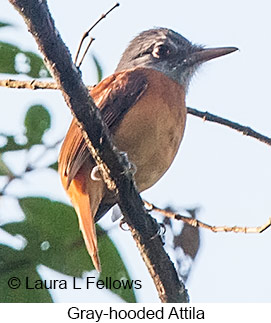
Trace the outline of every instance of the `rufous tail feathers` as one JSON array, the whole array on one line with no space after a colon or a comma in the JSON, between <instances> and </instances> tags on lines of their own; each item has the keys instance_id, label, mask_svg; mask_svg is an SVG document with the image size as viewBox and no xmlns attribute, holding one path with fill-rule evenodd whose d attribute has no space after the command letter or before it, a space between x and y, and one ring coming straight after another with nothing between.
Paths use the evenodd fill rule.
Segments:
<instances>
[{"instance_id":1,"label":"rufous tail feathers","mask_svg":"<svg viewBox=\"0 0 271 323\"><path fill-rule=\"evenodd\" d=\"M96 182L91 180L89 175L80 173L83 176L78 176L79 174L73 179L67 191L70 197L72 203L76 211L79 221L80 229L82 232L86 247L88 252L97 271L101 273L101 267L98 252L97 239L94 218L98 208L103 196L103 185L104 185L102 181Z\"/></svg>"}]
</instances>

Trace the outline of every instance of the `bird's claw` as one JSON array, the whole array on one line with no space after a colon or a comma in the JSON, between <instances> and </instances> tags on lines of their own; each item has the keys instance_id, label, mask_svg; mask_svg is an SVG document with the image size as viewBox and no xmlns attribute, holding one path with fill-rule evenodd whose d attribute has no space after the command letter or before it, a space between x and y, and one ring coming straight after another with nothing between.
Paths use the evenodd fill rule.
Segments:
<instances>
[{"instance_id":1,"label":"bird's claw","mask_svg":"<svg viewBox=\"0 0 271 323\"><path fill-rule=\"evenodd\" d=\"M136 165L128 160L128 156L126 152L120 152L120 153L122 160L122 161L125 166L127 174L128 172L132 174L132 175L136 175L135 174L137 170L137 169Z\"/></svg>"},{"instance_id":2,"label":"bird's claw","mask_svg":"<svg viewBox=\"0 0 271 323\"><path fill-rule=\"evenodd\" d=\"M161 239L164 245L164 237L166 230L166 226L162 223L159 224L159 228L158 230L152 238L151 236L151 240L155 239L156 237L160 236Z\"/></svg>"},{"instance_id":3,"label":"bird's claw","mask_svg":"<svg viewBox=\"0 0 271 323\"><path fill-rule=\"evenodd\" d=\"M96 166L91 170L91 172L90 176L93 181L101 181L102 179L102 177L100 173L99 168L100 167Z\"/></svg>"},{"instance_id":4,"label":"bird's claw","mask_svg":"<svg viewBox=\"0 0 271 323\"><path fill-rule=\"evenodd\" d=\"M124 225L127 224L126 221L125 221L122 219L121 218L119 225L120 228L124 231L129 231L129 229L125 228Z\"/></svg>"}]
</instances>

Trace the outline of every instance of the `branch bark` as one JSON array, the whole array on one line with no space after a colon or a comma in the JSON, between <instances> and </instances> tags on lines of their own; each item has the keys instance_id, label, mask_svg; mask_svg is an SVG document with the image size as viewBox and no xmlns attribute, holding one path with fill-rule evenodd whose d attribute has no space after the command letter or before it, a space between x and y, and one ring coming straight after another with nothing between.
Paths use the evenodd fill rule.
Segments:
<instances>
[{"instance_id":1,"label":"branch bark","mask_svg":"<svg viewBox=\"0 0 271 323\"><path fill-rule=\"evenodd\" d=\"M183 215L164 209L162 209L158 207L153 204L146 201L144 201L145 205L149 211L155 211L160 213L169 218L176 219L174 220L179 220L193 227L199 227L210 230L216 233L219 232L223 232L246 233L261 233L271 227L271 218L269 218L267 222L264 224L260 226L255 227L251 227L231 226L233 227L225 226L215 226L207 224L192 217L183 216Z\"/></svg>"},{"instance_id":2,"label":"branch bark","mask_svg":"<svg viewBox=\"0 0 271 323\"><path fill-rule=\"evenodd\" d=\"M56 82L50 82L34 80L30 81L23 81L11 79L7 79L5 80L0 80L0 86L3 87L18 89L29 89L33 90L40 89L58 89Z\"/></svg>"},{"instance_id":3,"label":"branch bark","mask_svg":"<svg viewBox=\"0 0 271 323\"><path fill-rule=\"evenodd\" d=\"M187 113L188 113L201 118L205 121L207 121L217 123L231 128L237 131L242 133L243 135L251 137L256 139L270 146L271 144L271 138L270 138L259 133L249 127L245 126L242 125L224 118L218 116L210 113L206 111L207 112L204 112L197 110L193 108L187 107Z\"/></svg>"},{"instance_id":4,"label":"branch bark","mask_svg":"<svg viewBox=\"0 0 271 323\"><path fill-rule=\"evenodd\" d=\"M163 248L161 239L157 232L157 223L145 210L141 199L135 187L133 178L117 150L110 139L110 133L101 118L100 114L83 83L79 72L72 62L70 54L56 29L48 8L46 1L34 0L8 0L23 17L28 28L37 42L38 46L44 57L45 62L63 95L66 102L77 120L92 156L102 171L103 177L109 189L115 190L118 195L120 208L129 227L154 282L162 302L188 302L188 295L183 283L179 281L178 276L172 263Z\"/></svg>"}]
</instances>

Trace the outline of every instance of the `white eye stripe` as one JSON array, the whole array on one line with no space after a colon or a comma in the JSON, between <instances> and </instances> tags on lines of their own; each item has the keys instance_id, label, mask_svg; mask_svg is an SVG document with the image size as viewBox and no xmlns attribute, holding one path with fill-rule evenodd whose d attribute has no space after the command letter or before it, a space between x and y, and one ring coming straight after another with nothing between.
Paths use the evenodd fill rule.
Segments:
<instances>
[{"instance_id":1,"label":"white eye stripe","mask_svg":"<svg viewBox=\"0 0 271 323\"><path fill-rule=\"evenodd\" d=\"M161 58L169 56L171 53L172 52L170 47L168 45L164 44L160 45L156 45L153 50L152 52L152 56L156 58Z\"/></svg>"},{"instance_id":2,"label":"white eye stripe","mask_svg":"<svg viewBox=\"0 0 271 323\"><path fill-rule=\"evenodd\" d=\"M160 51L160 47L156 46L153 50L152 52L152 56L156 58L160 58L159 51Z\"/></svg>"}]
</instances>

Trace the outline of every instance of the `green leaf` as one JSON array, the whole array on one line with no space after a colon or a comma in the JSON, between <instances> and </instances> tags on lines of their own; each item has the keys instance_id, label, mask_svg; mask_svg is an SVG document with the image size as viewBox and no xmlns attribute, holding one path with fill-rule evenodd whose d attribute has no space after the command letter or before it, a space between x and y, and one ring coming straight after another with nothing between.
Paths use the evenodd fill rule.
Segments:
<instances>
[{"instance_id":1,"label":"green leaf","mask_svg":"<svg viewBox=\"0 0 271 323\"><path fill-rule=\"evenodd\" d=\"M6 246L0 245L0 273L1 271L0 280L0 302L5 303L23 303L52 302L52 299L47 289L28 289L28 287L33 287L27 285L27 276L29 281L33 283L34 281L42 279L41 278L36 271L35 265L34 267L31 262L31 258L25 257L25 253L21 251L15 250ZM8 282L13 282L13 287L20 280L20 286L15 289L9 288Z\"/></svg>"},{"instance_id":2,"label":"green leaf","mask_svg":"<svg viewBox=\"0 0 271 323\"><path fill-rule=\"evenodd\" d=\"M12 223L4 225L3 229L12 234L19 234L23 236L27 239L28 243L25 249L20 252L21 258L27 260L31 267L42 264L62 273L76 277L81 277L84 272L94 269L90 257L87 252L85 246L79 227L77 217L73 208L60 202L56 202L43 198L24 198L19 200L20 205L26 216L26 220L22 222ZM98 244L99 244L102 272L101 278L106 277L111 277L113 281L122 278L130 280L128 273L114 245L105 232L97 225ZM135 298L133 290L125 289L111 290L128 302L135 302Z\"/></svg>"},{"instance_id":3,"label":"green leaf","mask_svg":"<svg viewBox=\"0 0 271 323\"><path fill-rule=\"evenodd\" d=\"M30 64L31 68L30 72L29 72L26 74L34 78L38 78L43 77L41 78L50 77L50 75L44 64L42 59L36 54L32 52L27 51L23 52Z\"/></svg>"},{"instance_id":4,"label":"green leaf","mask_svg":"<svg viewBox=\"0 0 271 323\"><path fill-rule=\"evenodd\" d=\"M3 27L13 26L11 24L3 22L0 22L0 28Z\"/></svg>"},{"instance_id":5,"label":"green leaf","mask_svg":"<svg viewBox=\"0 0 271 323\"><path fill-rule=\"evenodd\" d=\"M26 114L24 124L26 128L26 136L28 140L28 146L31 146L35 144L40 144L45 131L49 129L51 125L51 118L49 113L46 108L41 105L34 105L29 108Z\"/></svg>"},{"instance_id":6,"label":"green leaf","mask_svg":"<svg viewBox=\"0 0 271 323\"><path fill-rule=\"evenodd\" d=\"M27 146L25 145L21 145L16 143L14 137L15 136L6 136L7 142L3 147L0 147L0 153L3 153L8 151L12 151L21 150L27 148Z\"/></svg>"},{"instance_id":7,"label":"green leaf","mask_svg":"<svg viewBox=\"0 0 271 323\"><path fill-rule=\"evenodd\" d=\"M28 51L24 51L15 45L3 42L0 42L0 73L15 74L25 74L31 77L35 78L46 77L50 77L50 75L44 64L42 59L36 54Z\"/></svg>"},{"instance_id":8,"label":"green leaf","mask_svg":"<svg viewBox=\"0 0 271 323\"><path fill-rule=\"evenodd\" d=\"M58 171L58 163L56 160L56 162L48 166L48 167L57 171Z\"/></svg>"},{"instance_id":9,"label":"green leaf","mask_svg":"<svg viewBox=\"0 0 271 323\"><path fill-rule=\"evenodd\" d=\"M0 176L7 176L12 177L14 176L10 169L8 167L2 159L2 155L0 152Z\"/></svg>"},{"instance_id":10,"label":"green leaf","mask_svg":"<svg viewBox=\"0 0 271 323\"><path fill-rule=\"evenodd\" d=\"M102 80L103 76L103 73L101 65L96 56L92 55L93 60L95 64L97 72L97 75L98 83Z\"/></svg>"},{"instance_id":11,"label":"green leaf","mask_svg":"<svg viewBox=\"0 0 271 323\"><path fill-rule=\"evenodd\" d=\"M18 74L16 70L15 69L15 59L16 55L20 52L19 48L10 44L6 43L0 42L0 58L1 56L0 63L0 73L14 74Z\"/></svg>"},{"instance_id":12,"label":"green leaf","mask_svg":"<svg viewBox=\"0 0 271 323\"><path fill-rule=\"evenodd\" d=\"M112 242L109 238L105 237L101 239L100 236L101 235L100 230L97 230L98 239L100 252L100 256L102 268L102 272L99 278L105 281L106 277L110 277L114 280L122 280L127 281L125 280L131 281L131 278L130 278L123 262L116 248ZM127 302L133 303L136 302L135 296L133 290L121 288L119 289L112 289L110 290L119 296Z\"/></svg>"},{"instance_id":13,"label":"green leaf","mask_svg":"<svg viewBox=\"0 0 271 323\"><path fill-rule=\"evenodd\" d=\"M29 108L26 114L25 118L24 123L26 130L26 136L28 140L27 144L23 144L23 145L16 143L15 137L11 135L6 135L0 134L6 138L6 144L0 148L0 154L6 152L11 151L15 151L19 150L28 149L33 145L42 143L42 137L45 132L50 128L51 124L51 118L49 113L46 108L41 105L34 105ZM0 172L1 174L1 169Z\"/></svg>"}]
</instances>

